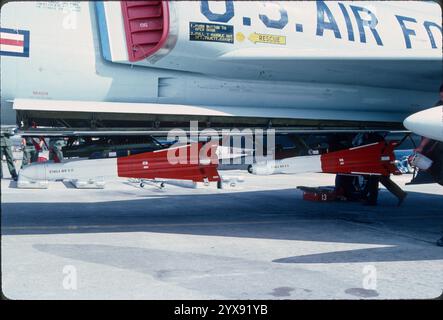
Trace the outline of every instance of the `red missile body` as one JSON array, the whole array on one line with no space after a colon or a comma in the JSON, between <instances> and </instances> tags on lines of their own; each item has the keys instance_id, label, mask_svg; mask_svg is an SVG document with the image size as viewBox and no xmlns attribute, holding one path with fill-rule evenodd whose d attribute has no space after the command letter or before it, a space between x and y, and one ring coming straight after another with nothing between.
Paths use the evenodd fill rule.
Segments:
<instances>
[{"instance_id":1,"label":"red missile body","mask_svg":"<svg viewBox=\"0 0 443 320\"><path fill-rule=\"evenodd\" d=\"M206 161L201 159L200 154L203 147L203 143L191 144L171 149L166 149L124 157L118 158L117 162L118 176L121 177L145 179L166 179L189 180L196 182L208 181L207 182L219 181L220 179L217 169L218 164L218 160L210 161L212 159L211 155L215 155L214 149L207 145L206 146L209 156ZM172 157L179 162L173 164L168 157Z\"/></svg>"},{"instance_id":2,"label":"red missile body","mask_svg":"<svg viewBox=\"0 0 443 320\"><path fill-rule=\"evenodd\" d=\"M397 142L380 142L352 148L345 150L328 153L321 155L321 166L324 173L360 174L374 174L388 176L391 174L397 175L401 174L395 164L395 156L393 151L397 144Z\"/></svg>"}]
</instances>

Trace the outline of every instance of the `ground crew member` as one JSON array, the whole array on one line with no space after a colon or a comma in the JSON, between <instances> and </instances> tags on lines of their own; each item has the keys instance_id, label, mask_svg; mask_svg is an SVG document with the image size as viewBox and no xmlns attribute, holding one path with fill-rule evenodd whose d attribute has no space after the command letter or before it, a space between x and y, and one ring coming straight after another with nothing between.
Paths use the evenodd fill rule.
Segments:
<instances>
[{"instance_id":1,"label":"ground crew member","mask_svg":"<svg viewBox=\"0 0 443 320\"><path fill-rule=\"evenodd\" d=\"M9 171L11 176L14 181L17 181L18 177L14 164L13 156L11 148L12 144L10 140L11 133L1 132L0 137L0 144L1 148L0 159L1 160L3 159L3 155L5 155L6 160ZM0 160L0 173L1 179L3 179L2 164Z\"/></svg>"},{"instance_id":2,"label":"ground crew member","mask_svg":"<svg viewBox=\"0 0 443 320\"><path fill-rule=\"evenodd\" d=\"M443 105L443 83L440 87L439 96L440 99L439 100L434 106L438 106Z\"/></svg>"},{"instance_id":3,"label":"ground crew member","mask_svg":"<svg viewBox=\"0 0 443 320\"><path fill-rule=\"evenodd\" d=\"M443 157L443 143L424 137L423 136L420 143L414 151L425 155L429 157L433 162L432 166L427 170L438 183L443 184L443 165L442 161ZM435 103L434 107L443 105L443 84L441 84L439 92L439 100ZM437 246L443 246L443 235L437 242Z\"/></svg>"},{"instance_id":4,"label":"ground crew member","mask_svg":"<svg viewBox=\"0 0 443 320\"><path fill-rule=\"evenodd\" d=\"M49 156L49 160L54 160L54 162L62 162L63 160L63 155L62 150L64 139L58 138L50 138L49 141L49 152L50 150Z\"/></svg>"},{"instance_id":5,"label":"ground crew member","mask_svg":"<svg viewBox=\"0 0 443 320\"><path fill-rule=\"evenodd\" d=\"M436 141L425 137L422 137L420 144L414 150L414 151L425 155L433 161L432 166L427 170L432 176L437 183L443 184L443 165L442 161L443 157L443 142ZM435 103L434 107L438 106L443 105L443 83L440 87L439 97L440 99Z\"/></svg>"},{"instance_id":6,"label":"ground crew member","mask_svg":"<svg viewBox=\"0 0 443 320\"><path fill-rule=\"evenodd\" d=\"M337 174L335 180L335 190L337 194L344 197L350 201L356 201L361 199L361 191L357 189L359 185L357 176L341 174ZM328 152L333 152L341 150L352 147L352 145L346 142L349 141L349 136L345 134L338 133L329 135L328 140Z\"/></svg>"},{"instance_id":7,"label":"ground crew member","mask_svg":"<svg viewBox=\"0 0 443 320\"><path fill-rule=\"evenodd\" d=\"M22 138L23 158L21 168L25 167L24 166L29 164L38 160L38 154L34 145L33 139L30 137L26 137Z\"/></svg>"},{"instance_id":8,"label":"ground crew member","mask_svg":"<svg viewBox=\"0 0 443 320\"><path fill-rule=\"evenodd\" d=\"M378 195L379 191L379 183L382 183L386 188L389 191L398 198L398 205L401 205L407 195L407 193L391 180L389 176L365 175L367 181L365 191L366 198L365 205L370 205L372 206L377 204ZM365 134L360 134L355 138L353 143L356 146L384 141L384 137L377 133L363 133Z\"/></svg>"},{"instance_id":9,"label":"ground crew member","mask_svg":"<svg viewBox=\"0 0 443 320\"><path fill-rule=\"evenodd\" d=\"M420 145L413 151L417 152L422 153L429 157L433 162L432 166L427 170L432 176L437 183L443 184L443 165L442 161L443 157L443 143L426 138L422 138ZM443 246L443 235L437 242L437 246Z\"/></svg>"},{"instance_id":10,"label":"ground crew member","mask_svg":"<svg viewBox=\"0 0 443 320\"><path fill-rule=\"evenodd\" d=\"M35 148L36 152L35 157L35 161L33 158L32 162L38 162L40 152L44 151L43 150L43 147L45 143L45 142L43 138L39 138L37 139L31 138Z\"/></svg>"}]
</instances>

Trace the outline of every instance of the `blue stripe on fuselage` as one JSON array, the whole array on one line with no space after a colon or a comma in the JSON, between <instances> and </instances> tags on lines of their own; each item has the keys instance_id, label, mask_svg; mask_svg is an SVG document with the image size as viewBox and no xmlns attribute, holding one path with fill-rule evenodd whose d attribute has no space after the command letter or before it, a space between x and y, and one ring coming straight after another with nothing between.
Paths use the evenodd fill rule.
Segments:
<instances>
[{"instance_id":1,"label":"blue stripe on fuselage","mask_svg":"<svg viewBox=\"0 0 443 320\"><path fill-rule=\"evenodd\" d=\"M94 4L96 5L97 23L98 22L100 38L102 52L103 58L109 61L112 61L112 58L110 50L109 39L108 35L106 18L103 1L98 1Z\"/></svg>"}]
</instances>

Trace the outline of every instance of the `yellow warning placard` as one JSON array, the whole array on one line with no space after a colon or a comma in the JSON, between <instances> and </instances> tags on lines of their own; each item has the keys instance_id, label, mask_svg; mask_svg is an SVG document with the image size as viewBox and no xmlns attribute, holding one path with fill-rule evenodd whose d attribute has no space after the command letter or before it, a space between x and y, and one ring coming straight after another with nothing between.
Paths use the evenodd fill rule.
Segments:
<instances>
[{"instance_id":1,"label":"yellow warning placard","mask_svg":"<svg viewBox=\"0 0 443 320\"><path fill-rule=\"evenodd\" d=\"M286 45L286 36L282 36L276 35L266 34L252 33L248 38L251 42L256 43L266 43L271 44Z\"/></svg>"}]
</instances>

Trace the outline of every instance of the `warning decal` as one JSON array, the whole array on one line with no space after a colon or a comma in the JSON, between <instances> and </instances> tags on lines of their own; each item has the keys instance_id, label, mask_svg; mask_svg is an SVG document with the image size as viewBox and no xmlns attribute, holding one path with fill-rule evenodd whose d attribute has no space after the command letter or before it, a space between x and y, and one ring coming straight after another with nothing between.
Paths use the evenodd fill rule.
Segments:
<instances>
[{"instance_id":1,"label":"warning decal","mask_svg":"<svg viewBox=\"0 0 443 320\"><path fill-rule=\"evenodd\" d=\"M231 25L226 25L206 23L190 22L190 41L204 41L215 42L230 43L234 43L234 27Z\"/></svg>"}]
</instances>

